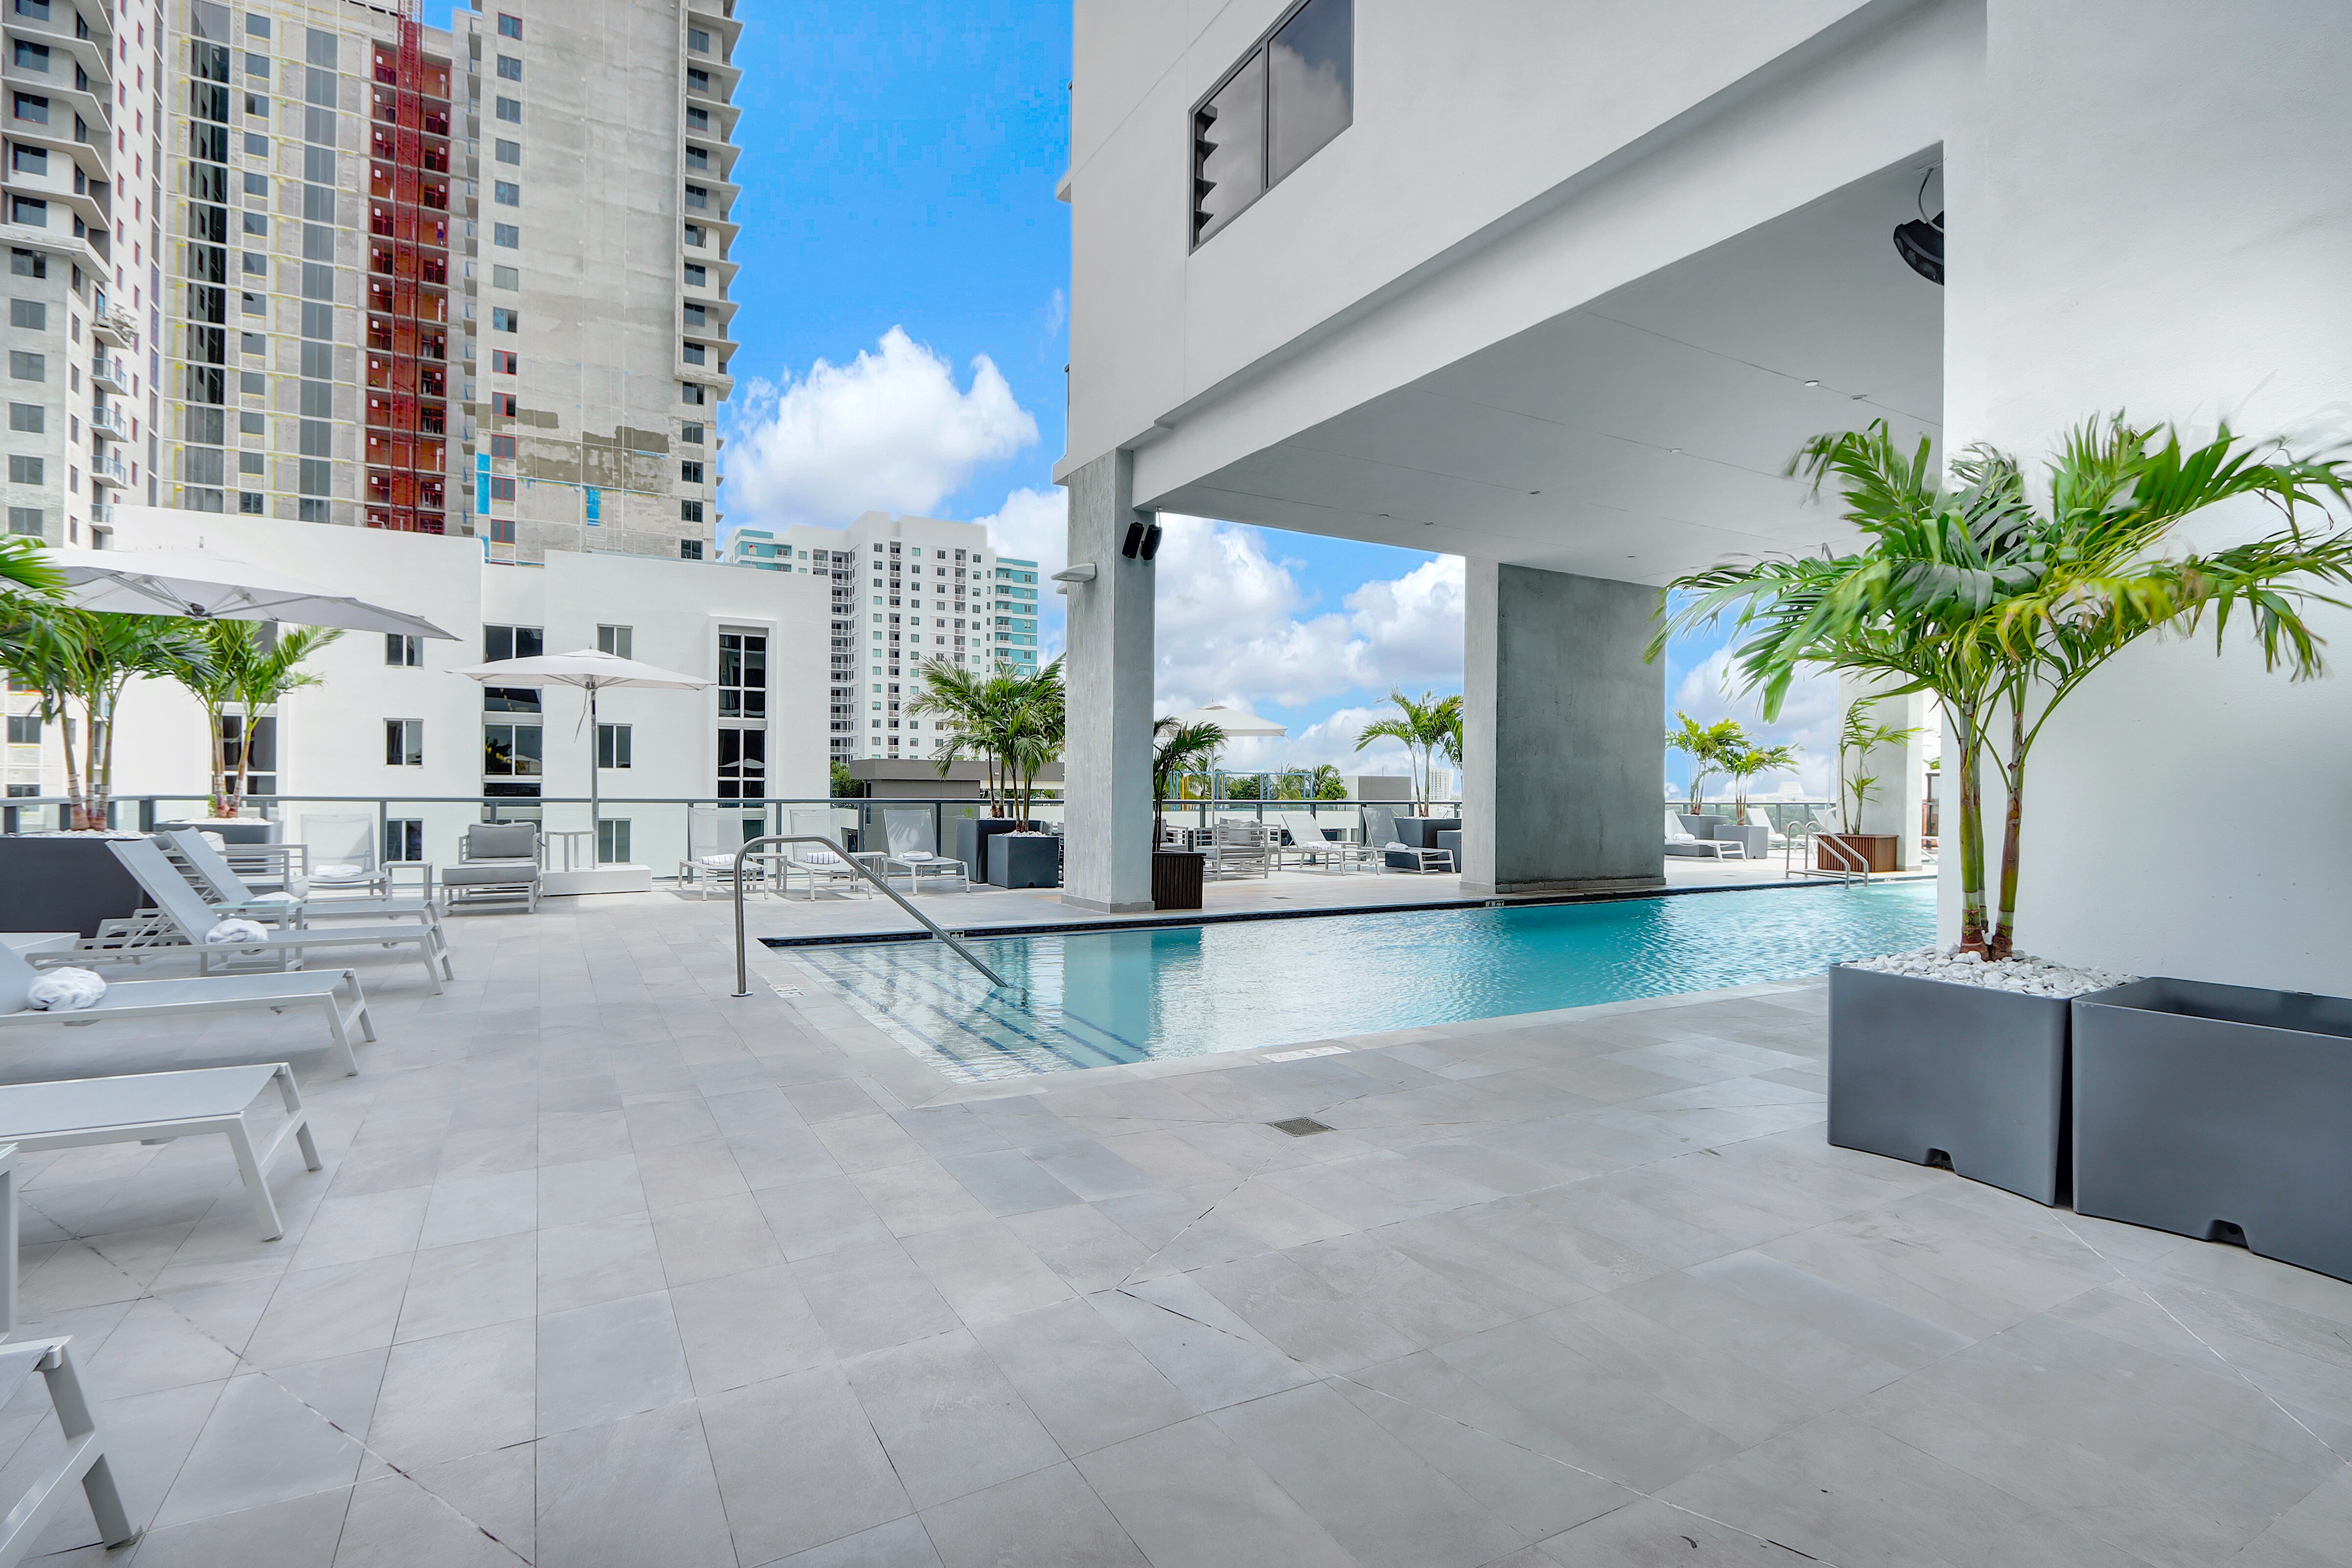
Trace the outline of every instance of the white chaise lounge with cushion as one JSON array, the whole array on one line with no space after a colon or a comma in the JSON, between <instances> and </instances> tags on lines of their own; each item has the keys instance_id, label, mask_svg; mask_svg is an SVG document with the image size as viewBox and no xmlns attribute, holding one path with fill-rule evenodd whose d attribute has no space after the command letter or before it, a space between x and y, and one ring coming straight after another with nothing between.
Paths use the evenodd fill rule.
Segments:
<instances>
[{"instance_id":1,"label":"white chaise lounge with cushion","mask_svg":"<svg viewBox=\"0 0 2352 1568\"><path fill-rule=\"evenodd\" d=\"M333 927L262 933L259 937L241 937L235 944L208 945L206 936L220 922L189 882L152 841L142 840L110 842L109 848L140 883L163 915L194 950L200 974L207 974L215 962L233 963L268 959L279 969L299 968L306 950L369 947L412 947L425 967L433 994L441 994L443 977L453 976L441 927L428 924L338 925Z\"/></svg>"},{"instance_id":2,"label":"white chaise lounge with cushion","mask_svg":"<svg viewBox=\"0 0 2352 1568\"><path fill-rule=\"evenodd\" d=\"M322 1013L337 1056L348 1076L359 1071L353 1047L353 1030L369 1042L375 1039L364 996L354 970L322 970L110 982L103 996L90 1007L52 1010L31 1008L27 995L39 974L16 952L0 945L0 1027L76 1027L129 1019L179 1017L210 1012L311 1009Z\"/></svg>"},{"instance_id":3,"label":"white chaise lounge with cushion","mask_svg":"<svg viewBox=\"0 0 2352 1568\"><path fill-rule=\"evenodd\" d=\"M236 873L224 854L206 841L198 830L174 830L158 835L190 880L218 914L258 918L285 911L284 923L299 926L311 918L417 919L426 924L438 924L440 915L437 901L430 896L377 896L315 898L291 893L257 892Z\"/></svg>"}]
</instances>

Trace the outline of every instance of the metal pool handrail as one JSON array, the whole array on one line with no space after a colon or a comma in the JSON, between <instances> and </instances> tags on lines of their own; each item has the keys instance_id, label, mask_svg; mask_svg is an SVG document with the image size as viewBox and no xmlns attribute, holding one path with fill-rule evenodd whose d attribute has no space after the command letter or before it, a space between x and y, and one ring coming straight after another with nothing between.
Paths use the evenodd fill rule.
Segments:
<instances>
[{"instance_id":1,"label":"metal pool handrail","mask_svg":"<svg viewBox=\"0 0 2352 1568\"><path fill-rule=\"evenodd\" d=\"M735 947L738 987L734 997L749 997L743 877L745 858L760 846L794 842L818 844L834 852L847 867L872 883L939 940L944 942L997 988L1023 995L1022 990L1002 977L956 938L931 920L835 840L821 835L803 834L763 835L745 841L735 856L733 888Z\"/></svg>"}]
</instances>

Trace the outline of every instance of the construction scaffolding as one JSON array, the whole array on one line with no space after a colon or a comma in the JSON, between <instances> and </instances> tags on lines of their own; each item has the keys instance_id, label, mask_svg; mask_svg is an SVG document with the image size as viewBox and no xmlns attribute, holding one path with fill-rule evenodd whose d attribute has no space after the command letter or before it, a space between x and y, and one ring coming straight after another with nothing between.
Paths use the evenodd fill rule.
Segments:
<instances>
[{"instance_id":1,"label":"construction scaffolding","mask_svg":"<svg viewBox=\"0 0 2352 1568\"><path fill-rule=\"evenodd\" d=\"M376 43L372 73L365 440L366 517L369 527L437 534L446 532L450 175L450 62L425 57L416 0L400 0L397 47Z\"/></svg>"}]
</instances>

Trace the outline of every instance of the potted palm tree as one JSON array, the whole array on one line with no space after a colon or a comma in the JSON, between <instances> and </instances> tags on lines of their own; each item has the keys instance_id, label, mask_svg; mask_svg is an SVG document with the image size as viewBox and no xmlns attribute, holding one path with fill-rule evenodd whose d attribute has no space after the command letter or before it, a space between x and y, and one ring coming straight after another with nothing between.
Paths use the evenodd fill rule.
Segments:
<instances>
[{"instance_id":1,"label":"potted palm tree","mask_svg":"<svg viewBox=\"0 0 2352 1568\"><path fill-rule=\"evenodd\" d=\"M1916 729L1874 722L1873 716L1878 698L1864 696L1849 705L1841 726L1838 740L1837 809L1841 831L1816 836L1816 868L1825 871L1884 873L1897 870L1900 835L1867 833L1861 829L1864 808L1881 794L1882 779L1861 772L1872 752L1883 747L1906 745L1918 735Z\"/></svg>"},{"instance_id":2,"label":"potted palm tree","mask_svg":"<svg viewBox=\"0 0 2352 1568\"><path fill-rule=\"evenodd\" d=\"M1793 768L1800 747L1788 744L1761 747L1746 742L1744 736L1740 745L1721 757L1720 769L1733 780L1735 796L1731 823L1712 825L1712 836L1717 840L1735 840L1743 843L1747 859L1761 859L1769 847L1770 828L1749 822L1748 799L1751 780L1761 774Z\"/></svg>"},{"instance_id":3,"label":"potted palm tree","mask_svg":"<svg viewBox=\"0 0 2352 1568\"><path fill-rule=\"evenodd\" d=\"M1166 845L1164 806L1184 774L1208 770L1227 739L1223 728L1211 721L1186 725L1175 716L1162 716L1154 725L1153 780L1154 808L1152 894L1155 909L1201 909L1205 856L1198 851L1174 849Z\"/></svg>"},{"instance_id":4,"label":"potted palm tree","mask_svg":"<svg viewBox=\"0 0 2352 1568\"><path fill-rule=\"evenodd\" d=\"M240 621L216 620L194 623L193 633L203 657L176 664L170 672L204 706L211 751L211 811L215 819L236 819L244 806L251 776L252 736L259 715L291 691L318 684L320 677L301 668L310 655L341 637L341 629L273 626ZM227 719L239 716L239 740L232 749ZM232 704L241 710L238 716L227 713Z\"/></svg>"},{"instance_id":5,"label":"potted palm tree","mask_svg":"<svg viewBox=\"0 0 2352 1568\"><path fill-rule=\"evenodd\" d=\"M1952 952L1836 967L1831 974L1830 1140L1923 1164L1941 1155L1958 1172L2049 1203L2064 1193L2070 999L2115 977L2057 968L2013 953L2027 765L2033 746L2073 692L2121 651L2151 633L2226 628L2233 615L2252 633L2269 665L2305 679L2321 670L2320 642L2302 615L2319 586L2352 583L2352 534L2305 532L2306 515L2346 498L2352 468L2241 441L2226 429L2191 448L2172 429L2136 426L2119 415L2090 421L2060 440L2037 497L2014 456L1980 446L1951 463L1952 485L1942 484L1927 441L1906 455L1883 423L1809 442L1789 466L1818 486L1835 480L1864 545L1850 553L1727 563L1672 583L1654 654L1673 632L1732 615L1740 636L1733 661L1772 717L1796 673L1808 668L1866 674L1888 695L1927 691L1942 710L1958 789L1960 946ZM2173 549L2170 535L2182 519L2235 497L2261 497L2284 514L2284 527L2256 540L2209 552ZM1991 766L2005 795L1998 888L1988 888L1982 779Z\"/></svg>"},{"instance_id":6,"label":"potted palm tree","mask_svg":"<svg viewBox=\"0 0 2352 1568\"><path fill-rule=\"evenodd\" d=\"M1446 748L1459 727L1463 699L1458 694L1440 698L1425 691L1418 700L1393 689L1388 700L1401 710L1400 716L1379 719L1366 726L1360 733L1355 748L1360 753L1379 738L1395 739L1406 747L1410 762L1416 814L1425 814L1430 795L1430 768L1433 758Z\"/></svg>"},{"instance_id":7,"label":"potted palm tree","mask_svg":"<svg viewBox=\"0 0 2352 1568\"><path fill-rule=\"evenodd\" d=\"M1059 754L1062 732L1062 686L1058 659L1033 675L1005 674L985 676L935 657L921 667L922 685L906 709L909 714L941 717L932 755L943 779L956 761L972 758L982 762L987 817L958 820L956 854L974 881L988 881L992 861L987 840L1001 834L1032 831L1040 826L1026 816L1037 773Z\"/></svg>"}]
</instances>

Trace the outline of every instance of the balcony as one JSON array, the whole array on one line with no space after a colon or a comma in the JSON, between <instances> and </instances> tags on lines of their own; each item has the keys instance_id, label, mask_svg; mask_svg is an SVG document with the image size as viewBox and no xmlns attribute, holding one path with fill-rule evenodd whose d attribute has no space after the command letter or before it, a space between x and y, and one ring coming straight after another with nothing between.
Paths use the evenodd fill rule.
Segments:
<instances>
[{"instance_id":1,"label":"balcony","mask_svg":"<svg viewBox=\"0 0 2352 1568\"><path fill-rule=\"evenodd\" d=\"M89 426L92 434L117 442L129 443L132 438L129 427L129 418L119 406L109 404L93 406L89 418Z\"/></svg>"},{"instance_id":2,"label":"balcony","mask_svg":"<svg viewBox=\"0 0 2352 1568\"><path fill-rule=\"evenodd\" d=\"M90 372L93 382L103 390L120 395L128 395L131 390L128 369L118 357L101 352L92 356ZM93 414L93 425L98 423L97 415Z\"/></svg>"},{"instance_id":3,"label":"balcony","mask_svg":"<svg viewBox=\"0 0 2352 1568\"><path fill-rule=\"evenodd\" d=\"M120 490L131 488L131 481L127 468L121 459L110 451L101 455L93 456L89 465L89 475L93 483Z\"/></svg>"},{"instance_id":4,"label":"balcony","mask_svg":"<svg viewBox=\"0 0 2352 1568\"><path fill-rule=\"evenodd\" d=\"M107 311L91 323L98 342L124 350L135 350L139 344L139 332L132 317L118 306L110 306Z\"/></svg>"}]
</instances>

